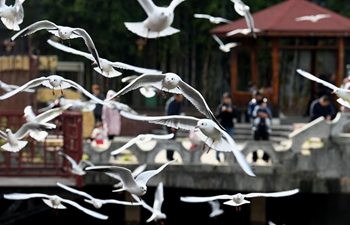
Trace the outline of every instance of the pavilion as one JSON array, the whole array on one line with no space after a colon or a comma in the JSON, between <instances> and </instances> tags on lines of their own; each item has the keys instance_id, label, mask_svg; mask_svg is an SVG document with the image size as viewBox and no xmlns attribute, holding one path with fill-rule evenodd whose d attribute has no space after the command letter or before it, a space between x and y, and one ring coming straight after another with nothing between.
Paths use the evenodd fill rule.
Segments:
<instances>
[{"instance_id":1,"label":"pavilion","mask_svg":"<svg viewBox=\"0 0 350 225\"><path fill-rule=\"evenodd\" d=\"M243 17L231 23L214 28L210 32L221 38L228 38L227 42L238 42L242 44L231 50L231 91L236 105L244 109L251 98L251 94L245 87L248 81L253 81L259 84L263 83L270 88L270 92L264 93L269 99L276 117L280 109L281 96L280 92L282 88L280 84L282 76L287 76L281 72L281 53L284 51L308 51L310 55L309 63L304 64L303 69L318 76L321 72L317 57L317 51L328 51L332 52L334 60L333 71L326 71L335 74L334 84L340 86L344 77L346 52L349 41L350 31L350 19L337 14L327 9L305 0L287 0L280 3L260 11L252 14L256 28L261 29L256 34L258 39L254 39L251 34L244 35L239 33L228 37L227 33L236 29L247 28L246 22ZM308 21L298 21L295 19L304 15L328 14L328 18L321 19L316 22ZM310 82L310 88L312 93L315 92L315 82Z\"/></svg>"}]
</instances>

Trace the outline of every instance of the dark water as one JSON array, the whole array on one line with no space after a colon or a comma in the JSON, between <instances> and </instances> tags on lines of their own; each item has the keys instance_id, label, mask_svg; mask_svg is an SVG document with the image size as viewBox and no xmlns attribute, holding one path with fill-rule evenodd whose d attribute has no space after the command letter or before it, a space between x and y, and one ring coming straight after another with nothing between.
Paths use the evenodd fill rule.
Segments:
<instances>
[{"instance_id":1,"label":"dark water","mask_svg":"<svg viewBox=\"0 0 350 225\"><path fill-rule=\"evenodd\" d=\"M234 207L221 204L224 213L216 218L210 218L211 206L207 203L186 203L179 200L180 196L209 196L223 194L234 194L238 192L233 191L229 193L226 191L209 191L168 188L164 187L164 193L165 199L163 204L162 211L167 215L167 219L163 221L164 225L193 224L211 224L215 225L228 224L250 225L253 224L266 224L270 220L276 224L299 225L303 224L308 225L350 225L350 195L342 194L318 194L300 193L293 196L278 198L265 198L265 202L266 212L265 213L266 223L251 223L252 204L247 204L243 205L241 211L236 211ZM100 209L96 209L91 205L84 202L82 197L70 193L59 188L42 188L38 189L30 188L16 188L14 189L0 189L0 193L12 193L12 192L57 194L64 198L73 199L78 203L85 207L109 216L109 219L105 221L94 218L68 205L67 209L55 211L48 207L39 199L22 200L17 209L15 205L11 205L15 202L1 198L0 203L0 225L11 224L15 225L32 223L53 225L58 224L62 225L69 223L89 223L98 225L117 224L156 224L154 221L146 223L146 220L152 215L149 211L141 207L140 216L140 223L134 223L131 221L125 221L125 207L121 205L111 204L105 205ZM111 192L111 186L89 186L82 189L95 197L103 199L111 198L122 200L128 199L126 195ZM152 207L154 197L155 187L148 187L148 192L142 198ZM27 209L33 209L41 212L25 217L27 213ZM17 219L23 216L23 218L18 220L14 220L13 223L6 223L5 218ZM12 214L6 212L10 207L14 208ZM137 221L137 215L134 220Z\"/></svg>"}]
</instances>

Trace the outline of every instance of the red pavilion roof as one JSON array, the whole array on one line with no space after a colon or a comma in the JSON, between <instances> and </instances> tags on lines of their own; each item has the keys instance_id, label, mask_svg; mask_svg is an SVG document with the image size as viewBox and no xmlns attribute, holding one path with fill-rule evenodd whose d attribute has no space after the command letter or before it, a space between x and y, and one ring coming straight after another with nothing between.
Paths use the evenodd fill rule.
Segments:
<instances>
[{"instance_id":1,"label":"red pavilion roof","mask_svg":"<svg viewBox=\"0 0 350 225\"><path fill-rule=\"evenodd\" d=\"M350 36L350 19L335 13L327 9L305 0L287 0L285 1L252 14L256 28L263 30L256 35L260 36L287 36L291 35L304 36ZM236 29L248 28L244 16L242 18L232 22L232 23L220 26L213 29L210 32L220 36L226 36L226 33ZM310 15L315 15L318 14L330 14L332 17L318 20L318 22L304 21L296 21L295 19L298 17ZM247 37L252 37L248 33Z\"/></svg>"}]
</instances>

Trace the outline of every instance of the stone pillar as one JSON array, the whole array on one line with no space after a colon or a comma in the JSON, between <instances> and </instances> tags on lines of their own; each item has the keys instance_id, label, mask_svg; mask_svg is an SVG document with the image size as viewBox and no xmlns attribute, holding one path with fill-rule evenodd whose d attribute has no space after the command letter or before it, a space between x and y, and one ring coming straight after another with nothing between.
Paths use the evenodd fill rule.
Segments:
<instances>
[{"instance_id":1,"label":"stone pillar","mask_svg":"<svg viewBox=\"0 0 350 225\"><path fill-rule=\"evenodd\" d=\"M264 198L252 198L250 199L249 199L251 207L251 212L250 216L251 224L254 225L265 225L266 223L266 199Z\"/></svg>"},{"instance_id":2,"label":"stone pillar","mask_svg":"<svg viewBox=\"0 0 350 225\"><path fill-rule=\"evenodd\" d=\"M132 225L139 225L141 221L141 207L139 206L125 206L125 224ZM131 197L134 203L135 201L128 192L124 191L124 197L125 201L129 201L130 202Z\"/></svg>"}]
</instances>

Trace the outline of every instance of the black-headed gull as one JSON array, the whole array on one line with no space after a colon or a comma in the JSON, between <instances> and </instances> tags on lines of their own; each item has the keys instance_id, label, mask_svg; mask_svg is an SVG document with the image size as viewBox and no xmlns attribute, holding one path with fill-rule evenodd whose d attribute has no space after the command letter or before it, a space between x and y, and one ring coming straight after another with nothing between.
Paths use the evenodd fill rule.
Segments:
<instances>
[{"instance_id":1,"label":"black-headed gull","mask_svg":"<svg viewBox=\"0 0 350 225\"><path fill-rule=\"evenodd\" d=\"M32 34L40 30L44 29L58 37L63 40L67 40L77 38L83 38L86 45L89 51L93 56L100 69L103 70L100 64L100 61L98 52L92 39L90 36L84 29L80 28L73 28L65 26L56 25L56 24L50 21L46 20L42 20L36 22L21 30L11 37L11 40L14 41L19 37L21 37Z\"/></svg>"},{"instance_id":2,"label":"black-headed gull","mask_svg":"<svg viewBox=\"0 0 350 225\"><path fill-rule=\"evenodd\" d=\"M141 199L142 200L137 199L137 196L133 195L132 195L134 199L138 202L140 202L143 207L151 212L152 214L150 218L145 221L148 223L154 220L158 225L158 220L163 220L167 218L166 214L162 213L161 210L164 199L163 183L161 182L160 182L157 187L155 194L153 205L153 207L150 207L145 201Z\"/></svg>"},{"instance_id":3,"label":"black-headed gull","mask_svg":"<svg viewBox=\"0 0 350 225\"><path fill-rule=\"evenodd\" d=\"M241 209L241 205L250 203L250 201L244 199L246 198L261 197L283 197L293 195L299 192L299 189L296 189L292 190L278 192L268 193L254 193L244 194L238 193L234 195L220 195L209 197L180 197L180 200L184 202L205 202L215 200L224 200L231 199L228 201L224 202L224 204L234 206L236 207L236 210L240 211Z\"/></svg>"},{"instance_id":4,"label":"black-headed gull","mask_svg":"<svg viewBox=\"0 0 350 225\"><path fill-rule=\"evenodd\" d=\"M154 97L156 93L156 89L150 86L147 86L139 88L140 93L145 97L148 98ZM128 76L121 79L121 80L123 83L127 82L129 83L138 77L138 75L130 75L132 76Z\"/></svg>"},{"instance_id":5,"label":"black-headed gull","mask_svg":"<svg viewBox=\"0 0 350 225\"><path fill-rule=\"evenodd\" d=\"M58 152L59 155L66 158L69 162L70 162L71 166L70 172L76 175L82 176L86 174L86 172L84 170L85 167L88 166L94 166L90 161L84 160L80 160L78 164L73 158L72 158L68 155L64 153L60 152Z\"/></svg>"},{"instance_id":6,"label":"black-headed gull","mask_svg":"<svg viewBox=\"0 0 350 225\"><path fill-rule=\"evenodd\" d=\"M187 99L203 114L208 118L213 120L221 127L222 127L210 109L201 93L185 82L175 73L167 73L163 74L144 74L138 77L131 82L123 88L110 98L104 101L109 101L114 98L125 94L140 87L145 86L152 86L160 90L158 94L164 91L176 94L180 94L184 95L186 99Z\"/></svg>"},{"instance_id":7,"label":"black-headed gull","mask_svg":"<svg viewBox=\"0 0 350 225\"><path fill-rule=\"evenodd\" d=\"M25 0L16 0L14 5L7 6L5 3L6 0L0 0L0 16L2 21L6 28L16 31L20 30L19 24L23 23L24 13L23 7L22 5Z\"/></svg>"},{"instance_id":8,"label":"black-headed gull","mask_svg":"<svg viewBox=\"0 0 350 225\"><path fill-rule=\"evenodd\" d=\"M301 69L297 69L296 71L301 75L313 81L320 83L325 86L333 90L332 94L336 94L339 98L337 100L338 103L348 108L350 108L350 90L343 89L336 86L313 75Z\"/></svg>"},{"instance_id":9,"label":"black-headed gull","mask_svg":"<svg viewBox=\"0 0 350 225\"><path fill-rule=\"evenodd\" d=\"M208 202L211 207L212 210L209 216L211 218L218 216L224 213L224 212L221 208L220 210L220 205L219 201L215 200L210 201Z\"/></svg>"},{"instance_id":10,"label":"black-headed gull","mask_svg":"<svg viewBox=\"0 0 350 225\"><path fill-rule=\"evenodd\" d=\"M0 88L7 92L14 91L12 90L16 89L20 87L16 85L7 84L1 81L0 82ZM33 89L27 89L23 91L30 93L34 93L36 91Z\"/></svg>"},{"instance_id":11,"label":"black-headed gull","mask_svg":"<svg viewBox=\"0 0 350 225\"><path fill-rule=\"evenodd\" d=\"M13 152L17 152L24 148L28 142L26 141L21 141L26 135L32 131L34 131L46 129L52 129L56 128L56 124L42 123L33 122L29 123L26 123L21 126L17 131L18 132L14 133L8 127L4 132L0 130L0 137L8 142L1 146L1 148L7 151Z\"/></svg>"},{"instance_id":12,"label":"black-headed gull","mask_svg":"<svg viewBox=\"0 0 350 225\"><path fill-rule=\"evenodd\" d=\"M116 77L121 75L122 73L114 69L115 68L130 70L132 70L139 73L153 73L157 74L158 72L159 74L162 72L154 69L143 68L130 65L120 62L112 62L108 60L103 58L99 58L101 64L102 70L98 67L94 67L94 70L99 73L108 78L111 78ZM49 39L46 41L52 46L60 50L77 55L83 56L84 57L92 61L93 61L92 65L97 66L94 56L92 54L80 51L64 45Z\"/></svg>"},{"instance_id":13,"label":"black-headed gull","mask_svg":"<svg viewBox=\"0 0 350 225\"><path fill-rule=\"evenodd\" d=\"M211 23L215 24L224 23L229 23L233 21L231 21L221 17L216 17L206 14L194 14L194 17L197 18L201 18L208 19Z\"/></svg>"},{"instance_id":14,"label":"black-headed gull","mask_svg":"<svg viewBox=\"0 0 350 225\"><path fill-rule=\"evenodd\" d=\"M226 34L226 36L232 36L239 33L246 35L250 33L251 33L251 29L247 28L242 28L244 29L236 29L231 31ZM253 29L255 33L260 32L261 32L261 30L257 28L255 28Z\"/></svg>"},{"instance_id":15,"label":"black-headed gull","mask_svg":"<svg viewBox=\"0 0 350 225\"><path fill-rule=\"evenodd\" d=\"M88 171L96 171L108 173L113 173L117 176L118 176L120 181L123 183L123 188L112 191L115 192L126 191L137 196L141 199L142 195L146 194L147 190L147 186L146 185L149 179L161 172L166 166L178 160L176 159L175 159L164 164L156 170L153 170L145 171L140 174L134 179L130 170L126 168L117 166L98 166L86 167L85 170Z\"/></svg>"},{"instance_id":16,"label":"black-headed gull","mask_svg":"<svg viewBox=\"0 0 350 225\"><path fill-rule=\"evenodd\" d=\"M126 22L124 23L127 29L132 32L138 35L147 39L150 38L155 38L167 36L179 32L179 30L174 28L170 26L172 24L174 17L174 11L177 6L185 0L173 0L168 7L159 7L154 4L152 0L138 0L138 1L148 16L147 19L142 22Z\"/></svg>"},{"instance_id":17,"label":"black-headed gull","mask_svg":"<svg viewBox=\"0 0 350 225\"><path fill-rule=\"evenodd\" d=\"M232 0L230 1L234 3L235 12L236 11L241 17L242 15L245 19L248 27L250 29L252 34L255 39L256 37L256 35L254 29L254 21L252 16L250 12L250 7L245 4L240 0Z\"/></svg>"},{"instance_id":18,"label":"black-headed gull","mask_svg":"<svg viewBox=\"0 0 350 225\"><path fill-rule=\"evenodd\" d=\"M127 114L121 111L121 115L132 120L145 121L152 123L160 124L177 129L193 130L196 134L205 144L209 146L208 152L211 148L218 151L231 152L233 153L241 167L247 174L251 176L255 176L250 166L246 160L244 155L238 149L235 142L230 135L228 135L226 131L222 130L213 120L207 119L199 119L194 117L173 115L169 116L146 116Z\"/></svg>"},{"instance_id":19,"label":"black-headed gull","mask_svg":"<svg viewBox=\"0 0 350 225\"><path fill-rule=\"evenodd\" d=\"M93 197L89 194L85 192L72 188L61 183L57 182L56 184L60 187L66 190L75 194L80 195L89 199L84 199L84 201L89 203L91 204L97 209L101 208L104 204L117 204L133 206L137 205L141 205L141 203L136 203L134 204L129 202L114 200L116 199L108 199L104 200L102 199L98 199Z\"/></svg>"},{"instance_id":20,"label":"black-headed gull","mask_svg":"<svg viewBox=\"0 0 350 225\"><path fill-rule=\"evenodd\" d=\"M332 16L329 14L317 14L315 15L308 15L295 18L295 21L310 21L314 23L318 22L321 19L329 18Z\"/></svg>"},{"instance_id":21,"label":"black-headed gull","mask_svg":"<svg viewBox=\"0 0 350 225\"><path fill-rule=\"evenodd\" d=\"M231 48L233 48L239 45L239 43L233 42L225 44L214 34L212 36L214 39L219 45L219 49L222 50L222 51L228 53L226 52L230 52Z\"/></svg>"},{"instance_id":22,"label":"black-headed gull","mask_svg":"<svg viewBox=\"0 0 350 225\"><path fill-rule=\"evenodd\" d=\"M50 88L53 90L53 96L54 94L54 89L59 89L61 90L61 94L64 94L63 93L62 89L66 89L72 87L73 87L80 91L95 102L102 104L104 104L103 100L100 99L95 96L86 90L80 85L73 81L68 79L66 79L58 75L51 75L47 77L40 77L32 80L23 85L16 89L10 92L8 92L0 96L0 100L3 100L8 98L28 88L31 88L36 87L40 85Z\"/></svg>"},{"instance_id":23,"label":"black-headed gull","mask_svg":"<svg viewBox=\"0 0 350 225\"><path fill-rule=\"evenodd\" d=\"M148 164L143 164L141 165L136 168L135 169L132 173L132 177L135 178L146 169L147 165ZM115 188L122 187L123 185L123 183L121 182L118 183L113 186ZM119 177L117 177L112 173L107 173L105 174L109 175L114 178L119 180Z\"/></svg>"},{"instance_id":24,"label":"black-headed gull","mask_svg":"<svg viewBox=\"0 0 350 225\"><path fill-rule=\"evenodd\" d=\"M38 193L31 193L27 194L21 193L13 193L9 194L4 194L4 198L6 199L13 200L24 200L32 198L42 198L45 204L52 208L57 209L66 209L66 207L61 203L65 203L70 205L80 210L89 215L102 220L107 220L108 216L95 212L89 209L85 208L81 206L75 202L67 199L62 198L56 195L50 195Z\"/></svg>"},{"instance_id":25,"label":"black-headed gull","mask_svg":"<svg viewBox=\"0 0 350 225\"><path fill-rule=\"evenodd\" d=\"M26 106L24 110L24 116L26 120L26 122L39 123L46 123L52 120L63 113L64 111L68 109L71 105L66 105L68 106L48 110L36 116L33 111L32 106ZM29 134L31 137L39 141L44 140L48 134L46 131L31 131Z\"/></svg>"},{"instance_id":26,"label":"black-headed gull","mask_svg":"<svg viewBox=\"0 0 350 225\"><path fill-rule=\"evenodd\" d=\"M174 134L172 133L170 134L163 135L149 134L141 134L133 138L121 147L115 150L110 153L112 155L116 155L120 153L131 146L135 144L138 144L147 142L153 139L161 139L165 140L166 139L170 139L174 137Z\"/></svg>"}]
</instances>

